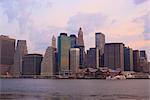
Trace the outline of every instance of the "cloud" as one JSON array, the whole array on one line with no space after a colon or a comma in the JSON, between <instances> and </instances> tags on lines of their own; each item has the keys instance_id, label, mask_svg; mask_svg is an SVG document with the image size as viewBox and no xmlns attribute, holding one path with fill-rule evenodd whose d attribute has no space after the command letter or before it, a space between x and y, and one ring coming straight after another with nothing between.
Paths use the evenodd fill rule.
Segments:
<instances>
[{"instance_id":1,"label":"cloud","mask_svg":"<svg viewBox=\"0 0 150 100\"><path fill-rule=\"evenodd\" d=\"M143 33L144 37L145 40L150 40L150 11L146 12L144 15L140 16L139 16L133 19L133 22L136 23L141 23L142 25L142 23L144 24L140 27L142 28L143 27L142 35Z\"/></svg>"},{"instance_id":2,"label":"cloud","mask_svg":"<svg viewBox=\"0 0 150 100\"><path fill-rule=\"evenodd\" d=\"M43 0L41 3L41 0L0 0L0 6L2 9L0 10L4 13L2 15L4 19L2 19L2 28L0 28L0 31L4 33L3 34L9 35L17 39L23 39L27 40L28 45L30 53L31 52L40 51L42 51L38 49L42 47L43 47L44 43L46 44L47 43L43 40L47 40L44 38L47 36L46 33L41 33L43 32L47 29L45 28L43 28L39 30L37 30L39 29L34 27L34 22L32 18L32 17L36 12L38 10L43 10L47 9L52 6L51 2L48 0ZM38 43L37 41L38 39ZM37 51L36 49L37 47Z\"/></svg>"},{"instance_id":3,"label":"cloud","mask_svg":"<svg viewBox=\"0 0 150 100\"><path fill-rule=\"evenodd\" d=\"M3 9L3 13L8 17L8 23L10 23L15 20L17 20L19 25L20 34L28 33L29 32L28 29L29 31L32 27L32 23L33 23L31 18L30 18L34 10L41 9L45 7L51 7L51 3L47 0L43 0L42 2L39 0L0 0L0 3Z\"/></svg>"},{"instance_id":4,"label":"cloud","mask_svg":"<svg viewBox=\"0 0 150 100\"><path fill-rule=\"evenodd\" d=\"M150 40L150 10L146 16L145 15L144 24L144 31L145 39Z\"/></svg>"},{"instance_id":5,"label":"cloud","mask_svg":"<svg viewBox=\"0 0 150 100\"><path fill-rule=\"evenodd\" d=\"M77 14L71 17L70 18L68 22L67 30L71 33L74 33L78 31L76 30L80 28L78 27L82 27L84 29L85 35L89 35L88 34L97 30L100 28L102 28L109 24L111 24L115 22L114 20L110 19L105 15L101 13L77 13Z\"/></svg>"},{"instance_id":6,"label":"cloud","mask_svg":"<svg viewBox=\"0 0 150 100\"><path fill-rule=\"evenodd\" d=\"M134 3L137 5L141 4L149 0L134 0Z\"/></svg>"},{"instance_id":7,"label":"cloud","mask_svg":"<svg viewBox=\"0 0 150 100\"><path fill-rule=\"evenodd\" d=\"M29 52L35 52L43 53L47 47L51 42L51 38L54 33L57 38L60 32L66 32L70 34L74 33L77 34L79 27L83 28L85 44L86 48L93 47L95 42L95 32L103 32L106 36L106 42L123 42L128 45L133 46L133 50L137 46L138 49L145 48L148 52L149 47L144 44L149 44L150 34L149 25L150 21L149 18L150 14L146 12L150 10L148 6L147 6L150 0L117 0L114 5L114 0L106 1L108 0L93 0L95 1L88 0L86 2L79 0L66 2L65 0L61 1L42 0L0 0L0 31L1 32L17 39L26 39L28 44ZM133 19L138 19L134 22ZM140 43L135 41L141 41Z\"/></svg>"}]
</instances>

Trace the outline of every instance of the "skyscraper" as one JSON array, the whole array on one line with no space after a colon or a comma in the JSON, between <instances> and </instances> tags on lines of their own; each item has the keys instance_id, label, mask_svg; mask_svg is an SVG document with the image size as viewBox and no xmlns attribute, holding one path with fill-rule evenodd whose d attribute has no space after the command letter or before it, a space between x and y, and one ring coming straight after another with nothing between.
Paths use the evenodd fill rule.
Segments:
<instances>
[{"instance_id":1,"label":"skyscraper","mask_svg":"<svg viewBox=\"0 0 150 100\"><path fill-rule=\"evenodd\" d=\"M85 49L83 36L83 32L81 26L79 29L77 41L77 46L76 44L75 48L79 48L80 50L80 66L81 70L83 68L85 68Z\"/></svg>"},{"instance_id":2,"label":"skyscraper","mask_svg":"<svg viewBox=\"0 0 150 100\"><path fill-rule=\"evenodd\" d=\"M105 49L104 56L104 65L109 68L115 70L119 70L123 71L124 69L124 44L122 43L106 43L105 46L104 51Z\"/></svg>"},{"instance_id":3,"label":"skyscraper","mask_svg":"<svg viewBox=\"0 0 150 100\"><path fill-rule=\"evenodd\" d=\"M1 35L0 38L0 75L5 75L10 72L11 66L12 68L14 63L14 59L15 45L15 39L10 38L7 36Z\"/></svg>"},{"instance_id":4,"label":"skyscraper","mask_svg":"<svg viewBox=\"0 0 150 100\"><path fill-rule=\"evenodd\" d=\"M145 50L141 50L140 53L140 57L145 58L146 62L147 60L147 55Z\"/></svg>"},{"instance_id":5,"label":"skyscraper","mask_svg":"<svg viewBox=\"0 0 150 100\"><path fill-rule=\"evenodd\" d=\"M43 59L41 65L41 75L44 76L52 76L56 74L56 66L57 68L56 59L56 47L55 49L56 40L54 36L52 38L52 46L51 46L47 48Z\"/></svg>"},{"instance_id":6,"label":"skyscraper","mask_svg":"<svg viewBox=\"0 0 150 100\"><path fill-rule=\"evenodd\" d=\"M78 72L79 66L79 49L77 48L71 48L70 51L70 71L74 74Z\"/></svg>"},{"instance_id":7,"label":"skyscraper","mask_svg":"<svg viewBox=\"0 0 150 100\"><path fill-rule=\"evenodd\" d=\"M140 65L140 51L138 50L134 50L133 53L133 69L135 72L139 72L141 70Z\"/></svg>"},{"instance_id":8,"label":"skyscraper","mask_svg":"<svg viewBox=\"0 0 150 100\"><path fill-rule=\"evenodd\" d=\"M148 61L147 60L147 55L145 50L141 50L140 53L140 67L142 72L148 72L148 69L147 65Z\"/></svg>"},{"instance_id":9,"label":"skyscraper","mask_svg":"<svg viewBox=\"0 0 150 100\"><path fill-rule=\"evenodd\" d=\"M74 48L77 44L77 39L76 35L72 34L70 36L71 44L71 48Z\"/></svg>"},{"instance_id":10,"label":"skyscraper","mask_svg":"<svg viewBox=\"0 0 150 100\"><path fill-rule=\"evenodd\" d=\"M40 54L28 54L23 57L23 60L22 65L23 63L22 71L22 75L26 75L24 76L29 75L40 75L41 71L41 63L43 56Z\"/></svg>"},{"instance_id":11,"label":"skyscraper","mask_svg":"<svg viewBox=\"0 0 150 100\"><path fill-rule=\"evenodd\" d=\"M83 33L81 26L79 29L78 36L78 41L77 42L78 46L84 46Z\"/></svg>"},{"instance_id":12,"label":"skyscraper","mask_svg":"<svg viewBox=\"0 0 150 100\"><path fill-rule=\"evenodd\" d=\"M132 49L128 47L124 47L124 70L127 71L133 71L133 50Z\"/></svg>"},{"instance_id":13,"label":"skyscraper","mask_svg":"<svg viewBox=\"0 0 150 100\"><path fill-rule=\"evenodd\" d=\"M69 71L69 51L71 47L70 39L67 35L67 33L61 33L59 37L58 38L58 59L59 71L63 74L70 72Z\"/></svg>"},{"instance_id":14,"label":"skyscraper","mask_svg":"<svg viewBox=\"0 0 150 100\"><path fill-rule=\"evenodd\" d=\"M56 39L54 35L52 38L52 45L50 45L54 48L56 48Z\"/></svg>"},{"instance_id":15,"label":"skyscraper","mask_svg":"<svg viewBox=\"0 0 150 100\"><path fill-rule=\"evenodd\" d=\"M101 52L102 55L104 52L105 39L105 35L103 33L99 32L97 34L96 32L95 39L96 48L98 48Z\"/></svg>"},{"instance_id":16,"label":"skyscraper","mask_svg":"<svg viewBox=\"0 0 150 100\"><path fill-rule=\"evenodd\" d=\"M14 56L14 65L11 70L11 71L13 75L14 76L18 76L22 74L22 60L24 56L24 55L28 54L27 46L26 41L27 40L18 40L17 43L17 45Z\"/></svg>"},{"instance_id":17,"label":"skyscraper","mask_svg":"<svg viewBox=\"0 0 150 100\"><path fill-rule=\"evenodd\" d=\"M104 66L104 51L105 39L105 35L103 33L99 32L97 33L95 33L95 42L96 48L98 48L100 53L99 54L99 64L101 67Z\"/></svg>"},{"instance_id":18,"label":"skyscraper","mask_svg":"<svg viewBox=\"0 0 150 100\"><path fill-rule=\"evenodd\" d=\"M57 68L56 63L56 58L55 54L56 52L56 48L55 48L51 46L47 48L43 59L41 65L41 75L44 76L52 76L56 74L56 66Z\"/></svg>"},{"instance_id":19,"label":"skyscraper","mask_svg":"<svg viewBox=\"0 0 150 100\"><path fill-rule=\"evenodd\" d=\"M99 68L99 49L97 48L89 48L91 49L87 50L87 57L86 66L92 68Z\"/></svg>"}]
</instances>

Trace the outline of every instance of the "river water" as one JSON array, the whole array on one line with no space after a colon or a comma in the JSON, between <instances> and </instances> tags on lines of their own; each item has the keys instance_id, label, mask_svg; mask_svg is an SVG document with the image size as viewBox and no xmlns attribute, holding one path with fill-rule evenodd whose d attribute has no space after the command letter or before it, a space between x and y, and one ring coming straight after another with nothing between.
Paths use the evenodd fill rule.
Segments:
<instances>
[{"instance_id":1,"label":"river water","mask_svg":"<svg viewBox=\"0 0 150 100\"><path fill-rule=\"evenodd\" d=\"M0 79L0 100L150 100L150 80L101 80L61 80L43 79Z\"/></svg>"}]
</instances>

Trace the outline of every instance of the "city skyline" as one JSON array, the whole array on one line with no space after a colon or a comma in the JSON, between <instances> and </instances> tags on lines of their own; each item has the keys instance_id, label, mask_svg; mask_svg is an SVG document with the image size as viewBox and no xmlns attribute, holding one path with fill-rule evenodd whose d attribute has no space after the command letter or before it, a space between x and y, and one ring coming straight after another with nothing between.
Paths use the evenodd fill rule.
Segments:
<instances>
[{"instance_id":1,"label":"city skyline","mask_svg":"<svg viewBox=\"0 0 150 100\"><path fill-rule=\"evenodd\" d=\"M42 0L44 1L36 0L20 0L22 1L16 0L0 0L0 18L1 16L0 23L0 33L15 38L19 40L27 40L28 49L30 53L34 52L43 54L48 46L50 46L52 36L58 37L59 33L64 32L71 34L78 34L78 27L82 27L84 35L85 48L87 49L96 45L94 40L96 32L101 32L105 34L106 38L106 43L113 42L122 42L131 48L135 49L146 50L149 61L150 59L150 25L149 27L150 19L150 7L148 7L150 0L129 0L131 1L123 0L117 0L115 4L113 0L106 1L102 0L101 1L97 0L92 1L88 0L86 1L86 5L84 0L68 1L60 1ZM110 6L113 4L115 6Z\"/></svg>"}]
</instances>

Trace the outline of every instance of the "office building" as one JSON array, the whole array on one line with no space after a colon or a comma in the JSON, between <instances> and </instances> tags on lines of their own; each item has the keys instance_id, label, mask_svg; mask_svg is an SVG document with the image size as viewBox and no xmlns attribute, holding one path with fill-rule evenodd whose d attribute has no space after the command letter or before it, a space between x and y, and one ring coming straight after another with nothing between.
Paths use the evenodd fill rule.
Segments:
<instances>
[{"instance_id":1,"label":"office building","mask_svg":"<svg viewBox=\"0 0 150 100\"><path fill-rule=\"evenodd\" d=\"M8 36L0 35L0 75L5 75L9 73L10 73L11 67L13 67L14 61L15 46L15 39L9 38Z\"/></svg>"},{"instance_id":2,"label":"office building","mask_svg":"<svg viewBox=\"0 0 150 100\"><path fill-rule=\"evenodd\" d=\"M77 44L77 39L76 35L72 34L70 36L71 44L71 48L74 48Z\"/></svg>"},{"instance_id":3,"label":"office building","mask_svg":"<svg viewBox=\"0 0 150 100\"><path fill-rule=\"evenodd\" d=\"M138 50L134 50L133 53L133 69L135 72L139 72L143 69L140 67L140 51Z\"/></svg>"},{"instance_id":4,"label":"office building","mask_svg":"<svg viewBox=\"0 0 150 100\"><path fill-rule=\"evenodd\" d=\"M70 51L70 71L74 74L76 74L78 72L79 66L79 51L81 51L77 48L71 48Z\"/></svg>"},{"instance_id":5,"label":"office building","mask_svg":"<svg viewBox=\"0 0 150 100\"><path fill-rule=\"evenodd\" d=\"M59 37L58 38L58 61L59 69L60 73L64 74L69 72L69 51L71 47L70 39L67 35L67 33L61 33Z\"/></svg>"},{"instance_id":6,"label":"office building","mask_svg":"<svg viewBox=\"0 0 150 100\"><path fill-rule=\"evenodd\" d=\"M41 68L41 75L44 76L52 76L56 74L56 66L57 68L56 61L56 48L54 48L51 46L47 48L43 59L42 61Z\"/></svg>"},{"instance_id":7,"label":"office building","mask_svg":"<svg viewBox=\"0 0 150 100\"><path fill-rule=\"evenodd\" d=\"M147 64L148 64L147 55L145 50L141 50L140 53L140 64L141 72L145 72L148 73L149 71Z\"/></svg>"},{"instance_id":8,"label":"office building","mask_svg":"<svg viewBox=\"0 0 150 100\"><path fill-rule=\"evenodd\" d=\"M17 44L14 56L14 65L11 70L12 75L15 76L20 76L22 73L22 60L24 56L24 55L28 54L27 45L26 40L19 40L18 39Z\"/></svg>"},{"instance_id":9,"label":"office building","mask_svg":"<svg viewBox=\"0 0 150 100\"><path fill-rule=\"evenodd\" d=\"M100 67L103 67L104 65L104 51L105 39L105 35L103 33L99 32L98 32L96 33L95 34L95 44L96 46L94 47L98 48L100 53L99 54L99 63Z\"/></svg>"},{"instance_id":10,"label":"office building","mask_svg":"<svg viewBox=\"0 0 150 100\"><path fill-rule=\"evenodd\" d=\"M40 54L28 54L23 57L23 60L22 65L23 63L22 70L22 74L23 76L34 75L40 75L41 71L41 64L43 56Z\"/></svg>"},{"instance_id":11,"label":"office building","mask_svg":"<svg viewBox=\"0 0 150 100\"><path fill-rule=\"evenodd\" d=\"M127 71L133 71L133 50L132 49L128 47L124 47L124 70Z\"/></svg>"},{"instance_id":12,"label":"office building","mask_svg":"<svg viewBox=\"0 0 150 100\"><path fill-rule=\"evenodd\" d=\"M105 67L107 67L113 70L125 71L124 70L124 44L122 43L106 43L105 45L104 52L105 50L104 55L104 63Z\"/></svg>"},{"instance_id":13,"label":"office building","mask_svg":"<svg viewBox=\"0 0 150 100\"><path fill-rule=\"evenodd\" d=\"M87 50L87 56L86 60L87 58L86 62L86 66L89 68L99 68L99 49L97 48L89 48L91 49Z\"/></svg>"},{"instance_id":14,"label":"office building","mask_svg":"<svg viewBox=\"0 0 150 100\"><path fill-rule=\"evenodd\" d=\"M79 45L75 46L75 48L79 48L80 52L79 51L80 56L79 60L80 68L82 69L86 67L85 64L85 50L84 46L77 46Z\"/></svg>"}]
</instances>

